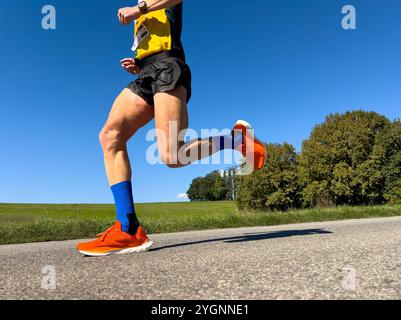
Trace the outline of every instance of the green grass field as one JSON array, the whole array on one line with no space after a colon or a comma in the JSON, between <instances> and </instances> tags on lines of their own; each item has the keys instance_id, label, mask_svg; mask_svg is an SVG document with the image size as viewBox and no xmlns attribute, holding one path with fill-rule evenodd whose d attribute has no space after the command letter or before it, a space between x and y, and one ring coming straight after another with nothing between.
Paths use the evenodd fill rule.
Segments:
<instances>
[{"instance_id":1,"label":"green grass field","mask_svg":"<svg viewBox=\"0 0 401 320\"><path fill-rule=\"evenodd\" d=\"M344 207L325 209L299 210L282 213L278 212L270 213L257 212L241 213L237 210L234 202L204 202L200 203L170 203L136 204L138 215L146 230L150 233L161 233L222 228L229 228L253 226L265 226L283 224L375 217L401 216L401 206ZM0 204L0 244L5 244L74 239L91 238L111 225L114 220L114 207L110 205L40 205Z\"/></svg>"}]
</instances>

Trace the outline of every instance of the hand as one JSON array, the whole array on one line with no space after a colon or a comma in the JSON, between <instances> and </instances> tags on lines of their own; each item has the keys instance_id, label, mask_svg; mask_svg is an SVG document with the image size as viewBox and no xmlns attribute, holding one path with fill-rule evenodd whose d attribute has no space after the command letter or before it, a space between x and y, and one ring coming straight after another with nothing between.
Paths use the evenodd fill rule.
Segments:
<instances>
[{"instance_id":1,"label":"hand","mask_svg":"<svg viewBox=\"0 0 401 320\"><path fill-rule=\"evenodd\" d=\"M129 25L133 20L137 20L141 15L141 13L138 7L136 6L134 7L128 7L122 8L118 10L118 18L121 24L125 25Z\"/></svg>"},{"instance_id":2,"label":"hand","mask_svg":"<svg viewBox=\"0 0 401 320\"><path fill-rule=\"evenodd\" d=\"M141 71L139 67L135 64L135 60L132 58L124 58L126 59L122 59L121 62L122 68L126 70L126 71L135 75L139 74Z\"/></svg>"}]
</instances>

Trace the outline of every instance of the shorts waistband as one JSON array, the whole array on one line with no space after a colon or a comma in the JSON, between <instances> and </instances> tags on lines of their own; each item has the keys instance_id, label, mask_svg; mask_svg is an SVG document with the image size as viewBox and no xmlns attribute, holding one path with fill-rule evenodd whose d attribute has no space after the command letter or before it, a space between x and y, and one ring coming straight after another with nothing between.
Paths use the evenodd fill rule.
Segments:
<instances>
[{"instance_id":1,"label":"shorts waistband","mask_svg":"<svg viewBox=\"0 0 401 320\"><path fill-rule=\"evenodd\" d=\"M162 51L164 52L157 53L144 58L140 60L139 59L135 59L135 61L137 66L142 69L146 67L151 64L163 59L172 57L175 58L181 58L178 54L172 51Z\"/></svg>"}]
</instances>

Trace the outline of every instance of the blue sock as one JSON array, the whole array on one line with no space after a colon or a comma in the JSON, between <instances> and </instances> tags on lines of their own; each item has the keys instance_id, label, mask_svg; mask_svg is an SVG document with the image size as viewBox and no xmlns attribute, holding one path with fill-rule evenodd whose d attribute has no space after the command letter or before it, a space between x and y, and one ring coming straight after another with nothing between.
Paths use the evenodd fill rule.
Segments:
<instances>
[{"instance_id":1,"label":"blue sock","mask_svg":"<svg viewBox=\"0 0 401 320\"><path fill-rule=\"evenodd\" d=\"M217 151L219 151L231 149L237 149L243 142L243 135L239 132L234 132L234 131L230 134L225 136L221 136L211 137L211 139Z\"/></svg>"},{"instance_id":2,"label":"blue sock","mask_svg":"<svg viewBox=\"0 0 401 320\"><path fill-rule=\"evenodd\" d=\"M122 231L132 234L136 234L139 224L135 211L132 190L132 184L129 180L115 185L111 187L112 192L114 197L117 214L116 217L117 221L121 222L122 227Z\"/></svg>"}]
</instances>

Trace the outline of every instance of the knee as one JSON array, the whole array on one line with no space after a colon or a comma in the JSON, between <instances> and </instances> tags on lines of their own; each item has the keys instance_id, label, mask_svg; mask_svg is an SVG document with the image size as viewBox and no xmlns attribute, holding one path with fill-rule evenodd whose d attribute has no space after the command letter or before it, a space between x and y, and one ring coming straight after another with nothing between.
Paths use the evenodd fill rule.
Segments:
<instances>
[{"instance_id":1,"label":"knee","mask_svg":"<svg viewBox=\"0 0 401 320\"><path fill-rule=\"evenodd\" d=\"M184 167L189 164L187 160L189 160L182 153L186 151L183 149L184 143L183 141L176 141L173 145L169 139L164 139L159 136L158 139L159 139L158 143L159 149L159 157L162 163L163 163L168 167L172 169L176 169Z\"/></svg>"},{"instance_id":2,"label":"knee","mask_svg":"<svg viewBox=\"0 0 401 320\"><path fill-rule=\"evenodd\" d=\"M167 154L160 155L160 160L168 167L172 169L176 169L181 167L181 165L179 162L178 157L176 157L167 153Z\"/></svg>"},{"instance_id":3,"label":"knee","mask_svg":"<svg viewBox=\"0 0 401 320\"><path fill-rule=\"evenodd\" d=\"M122 130L117 126L110 125L106 124L103 128L99 134L99 140L102 147L104 153L108 153L119 150L125 145L126 141L123 139Z\"/></svg>"}]
</instances>

